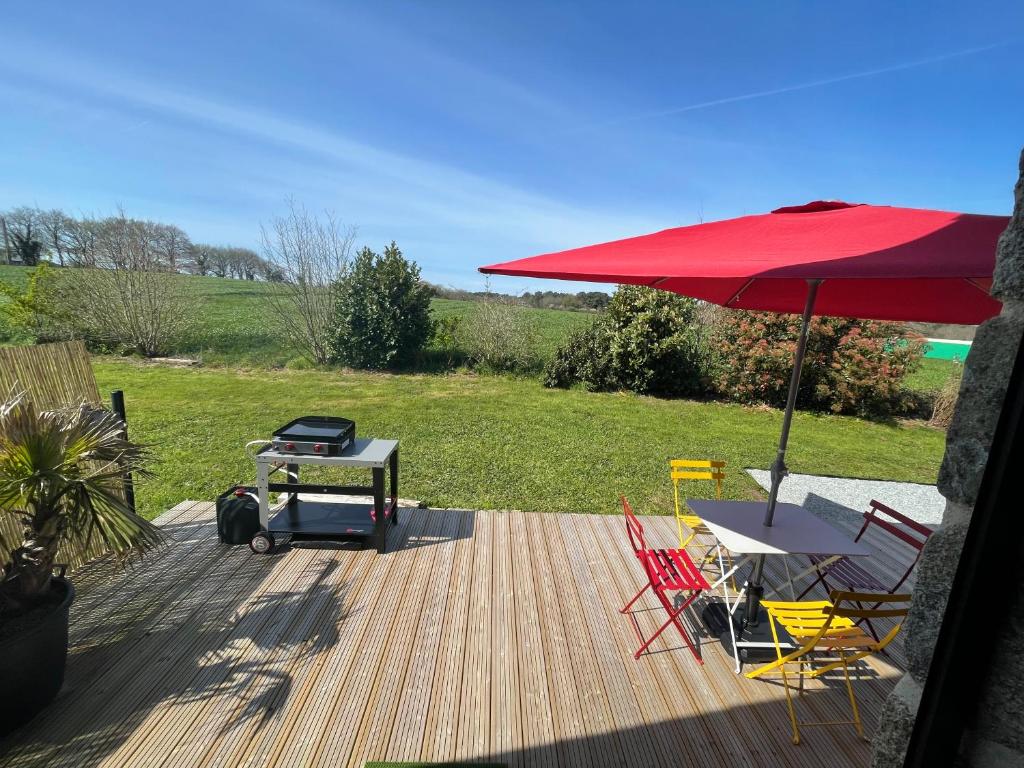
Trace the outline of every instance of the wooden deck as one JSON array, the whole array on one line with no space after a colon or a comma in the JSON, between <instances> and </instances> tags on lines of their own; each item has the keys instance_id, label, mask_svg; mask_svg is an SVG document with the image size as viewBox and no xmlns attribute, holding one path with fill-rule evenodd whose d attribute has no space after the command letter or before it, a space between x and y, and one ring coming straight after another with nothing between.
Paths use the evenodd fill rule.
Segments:
<instances>
[{"instance_id":1,"label":"wooden deck","mask_svg":"<svg viewBox=\"0 0 1024 768\"><path fill-rule=\"evenodd\" d=\"M736 676L719 643L701 634L696 615L690 616L706 663L699 667L676 635L665 633L647 657L634 661L635 634L618 609L643 581L618 517L426 510L405 510L383 557L370 550L283 547L268 557L217 544L212 504L185 502L159 519L172 545L126 573L101 560L78 572L66 685L57 701L31 724L0 744L0 766L361 766L370 759L431 761L485 759L516 766L820 766L867 766L870 748L847 726L806 728L802 747L791 746L781 687ZM872 734L884 697L898 678L902 652L896 648L891 657L862 666L857 684L867 731ZM847 699L837 681L810 684L800 709L803 719L827 720L847 717ZM647 518L650 540L671 545L675 524L670 518ZM892 554L880 551L876 567L890 568ZM640 617L654 627L654 611Z\"/></svg>"}]
</instances>

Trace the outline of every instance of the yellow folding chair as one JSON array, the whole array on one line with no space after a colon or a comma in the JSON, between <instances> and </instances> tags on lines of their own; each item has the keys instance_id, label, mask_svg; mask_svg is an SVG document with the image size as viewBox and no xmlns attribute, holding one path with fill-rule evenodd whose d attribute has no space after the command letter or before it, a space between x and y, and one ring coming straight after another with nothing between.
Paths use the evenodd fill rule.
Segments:
<instances>
[{"instance_id":1,"label":"yellow folding chair","mask_svg":"<svg viewBox=\"0 0 1024 768\"><path fill-rule=\"evenodd\" d=\"M885 648L898 634L909 607L910 595L840 591L833 591L827 601L784 602L780 601L764 601L760 604L768 613L777 659L746 674L747 678L756 678L776 669L781 671L794 744L800 744L799 726L852 724L862 739L864 734L850 676L849 665ZM850 721L800 722L796 715L786 666L797 664L798 692L803 693L804 677L816 678L842 666L853 717ZM895 619L896 623L879 641L858 627L856 621L881 618ZM789 653L784 653L778 630L780 625L798 647Z\"/></svg>"},{"instance_id":2,"label":"yellow folding chair","mask_svg":"<svg viewBox=\"0 0 1024 768\"><path fill-rule=\"evenodd\" d=\"M697 534L711 535L699 516L692 514L680 499L679 487L681 481L715 481L715 498L720 499L722 495L725 462L718 460L672 459L669 464L674 493L675 514L679 538L679 548L684 549ZM684 536L684 527L689 530L689 536Z\"/></svg>"}]
</instances>

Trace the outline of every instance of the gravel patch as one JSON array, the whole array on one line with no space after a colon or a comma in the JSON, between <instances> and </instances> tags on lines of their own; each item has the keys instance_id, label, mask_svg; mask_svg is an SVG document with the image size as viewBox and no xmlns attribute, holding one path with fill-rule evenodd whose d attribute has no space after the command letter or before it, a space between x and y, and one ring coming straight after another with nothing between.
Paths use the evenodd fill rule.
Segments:
<instances>
[{"instance_id":1,"label":"gravel patch","mask_svg":"<svg viewBox=\"0 0 1024 768\"><path fill-rule=\"evenodd\" d=\"M877 500L921 523L933 525L941 524L945 501L934 485L925 485L912 483L842 478L791 473L782 483L778 499L783 502L798 504L826 519L850 521L861 516L871 498ZM770 472L763 470L747 469L748 474L767 492L770 488Z\"/></svg>"}]
</instances>

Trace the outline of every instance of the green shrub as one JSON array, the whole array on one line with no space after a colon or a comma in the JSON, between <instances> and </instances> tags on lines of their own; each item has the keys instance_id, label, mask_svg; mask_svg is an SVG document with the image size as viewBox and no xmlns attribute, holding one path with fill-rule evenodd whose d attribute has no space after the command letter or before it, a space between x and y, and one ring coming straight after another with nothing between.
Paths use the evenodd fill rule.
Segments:
<instances>
[{"instance_id":1,"label":"green shrub","mask_svg":"<svg viewBox=\"0 0 1024 768\"><path fill-rule=\"evenodd\" d=\"M580 383L589 391L597 392L614 390L619 386L613 370L611 350L611 326L606 316L600 316L588 326L573 330L545 368L544 386L567 388Z\"/></svg>"},{"instance_id":2,"label":"green shrub","mask_svg":"<svg viewBox=\"0 0 1024 768\"><path fill-rule=\"evenodd\" d=\"M117 261L103 267L69 267L58 271L53 291L60 308L58 327L63 334L84 340L92 350L104 353L135 353L149 358L174 353L195 319L197 303L185 290L178 276L141 258L134 262Z\"/></svg>"},{"instance_id":3,"label":"green shrub","mask_svg":"<svg viewBox=\"0 0 1024 768\"><path fill-rule=\"evenodd\" d=\"M416 361L433 333L433 322L430 315L430 289L420 281L420 267L404 257L394 241L380 255L364 247L354 259L349 270L339 281L334 317L335 326L331 343L332 359L352 367L378 370L408 366Z\"/></svg>"},{"instance_id":4,"label":"green shrub","mask_svg":"<svg viewBox=\"0 0 1024 768\"><path fill-rule=\"evenodd\" d=\"M431 348L439 360L440 364L447 368L454 368L464 355L461 345L463 318L458 315L443 315L434 322L433 336L431 342ZM431 285L430 289L432 296L436 292Z\"/></svg>"},{"instance_id":5,"label":"green shrub","mask_svg":"<svg viewBox=\"0 0 1024 768\"><path fill-rule=\"evenodd\" d=\"M529 372L537 369L539 365L538 353L539 337L535 323L524 307L510 300L496 297L491 297L475 303L459 327L458 333L461 347L471 365L479 369L494 372Z\"/></svg>"},{"instance_id":6,"label":"green shrub","mask_svg":"<svg viewBox=\"0 0 1024 768\"><path fill-rule=\"evenodd\" d=\"M71 319L65 309L57 286L58 271L44 261L30 271L24 288L0 280L0 295L6 298L7 302L0 305L0 315L4 316L9 327L32 342L41 343L64 340L72 335L69 330Z\"/></svg>"},{"instance_id":7,"label":"green shrub","mask_svg":"<svg viewBox=\"0 0 1024 768\"><path fill-rule=\"evenodd\" d=\"M874 417L889 417L914 408L903 385L904 377L916 368L924 352L924 339L908 336L907 330L897 323L845 318L823 317L812 319L797 402L798 407ZM746 403L765 403L778 407L785 405L794 354L800 330L800 316L759 312L731 311L719 313L710 339L714 351L713 384L718 394L728 399Z\"/></svg>"},{"instance_id":8,"label":"green shrub","mask_svg":"<svg viewBox=\"0 0 1024 768\"><path fill-rule=\"evenodd\" d=\"M707 359L698 301L675 294L641 286L620 286L611 299L607 311L588 328L573 334L558 351L546 371L545 381L548 386L569 386L578 382L592 390L626 389L643 394L690 396L704 394Z\"/></svg>"},{"instance_id":9,"label":"green shrub","mask_svg":"<svg viewBox=\"0 0 1024 768\"><path fill-rule=\"evenodd\" d=\"M10 300L0 308L10 325L36 343L81 339L94 352L120 354L133 352L150 357L174 351L190 321L195 303L180 290L180 282L173 273L117 264L101 268L73 267L55 268L44 262L32 270L24 292L0 280L0 293Z\"/></svg>"}]
</instances>

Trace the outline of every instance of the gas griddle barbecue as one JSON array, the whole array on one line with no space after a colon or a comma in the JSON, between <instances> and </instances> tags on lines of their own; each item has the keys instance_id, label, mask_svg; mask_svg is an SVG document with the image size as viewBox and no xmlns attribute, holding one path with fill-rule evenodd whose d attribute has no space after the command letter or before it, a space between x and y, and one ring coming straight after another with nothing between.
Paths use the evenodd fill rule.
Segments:
<instances>
[{"instance_id":1,"label":"gas griddle barbecue","mask_svg":"<svg viewBox=\"0 0 1024 768\"><path fill-rule=\"evenodd\" d=\"M355 422L345 418L324 416L303 416L295 420L275 431L271 445L274 450L285 453L294 454L335 455L344 451L355 440Z\"/></svg>"},{"instance_id":2,"label":"gas griddle barbecue","mask_svg":"<svg viewBox=\"0 0 1024 768\"><path fill-rule=\"evenodd\" d=\"M293 538L322 539L350 538L374 541L378 553L385 552L387 527L397 524L398 488L398 441L354 437L354 421L333 417L303 417L276 431L272 442L255 455L261 530L253 537L250 546L256 553L269 553L275 545L275 534L291 534ZM372 484L367 486L346 486L300 483L298 470L301 465L369 468L372 474ZM273 492L283 493L283 500L271 507L269 495ZM271 482L271 477L284 469L287 482ZM385 497L385 468L389 475L389 494ZM371 497L371 503L350 497Z\"/></svg>"}]
</instances>

